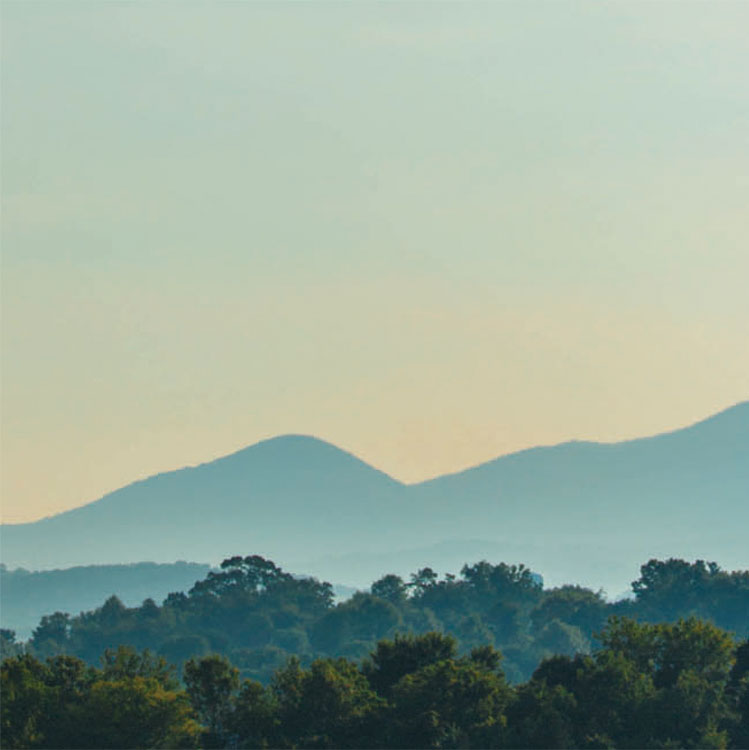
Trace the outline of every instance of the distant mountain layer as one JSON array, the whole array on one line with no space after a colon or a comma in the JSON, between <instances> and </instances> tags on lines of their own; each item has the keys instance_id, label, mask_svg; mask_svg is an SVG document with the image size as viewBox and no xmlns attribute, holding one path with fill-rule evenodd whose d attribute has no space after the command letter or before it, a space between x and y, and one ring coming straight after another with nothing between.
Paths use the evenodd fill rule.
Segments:
<instances>
[{"instance_id":1,"label":"distant mountain layer","mask_svg":"<svg viewBox=\"0 0 749 750\"><path fill-rule=\"evenodd\" d=\"M197 581L204 579L211 569L209 565L181 561L170 564L146 562L134 564L77 566L72 568L41 571L29 571L22 568L10 570L0 564L0 627L15 630L18 640L26 640L39 622L41 617L59 611L73 615L100 607L110 596L115 595L127 606L139 606L148 597L160 605L170 592L188 592ZM336 598L345 599L355 593L353 588L333 585Z\"/></svg>"},{"instance_id":2,"label":"distant mountain layer","mask_svg":"<svg viewBox=\"0 0 749 750\"><path fill-rule=\"evenodd\" d=\"M196 581L205 577L210 569L208 565L184 562L169 564L142 563L126 565L83 566L66 569L32 572L23 569L7 570L4 566L0 568L0 615L2 626L16 631L19 639L26 639L43 614L51 614L57 611L67 612L74 615L100 606L111 595L116 595L128 606L140 605L148 597L160 604L169 592L189 590Z\"/></svg>"},{"instance_id":3,"label":"distant mountain layer","mask_svg":"<svg viewBox=\"0 0 749 750\"><path fill-rule=\"evenodd\" d=\"M268 440L211 463L154 476L127 486L85 506L34 523L0 526L3 562L7 565L40 568L102 563L190 559L215 563L232 554L262 554L291 570L324 576L347 584L366 585L384 572L410 573L418 563L448 571L481 557L529 564L551 584L570 581L605 587L613 594L623 591L637 574L637 566L652 556L718 559L725 567L747 567L749 559L746 531L749 526L749 402L744 402L690 427L653 437L611 444L576 442L531 449L499 458L466 471L414 485L404 485L340 449L312 437L288 436Z\"/></svg>"}]
</instances>

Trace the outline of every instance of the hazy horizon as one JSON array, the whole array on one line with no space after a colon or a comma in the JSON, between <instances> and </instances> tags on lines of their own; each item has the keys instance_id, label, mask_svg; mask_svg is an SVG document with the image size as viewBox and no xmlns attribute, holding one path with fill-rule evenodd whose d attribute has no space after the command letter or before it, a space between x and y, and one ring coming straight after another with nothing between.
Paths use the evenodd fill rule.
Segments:
<instances>
[{"instance_id":1,"label":"hazy horizon","mask_svg":"<svg viewBox=\"0 0 749 750\"><path fill-rule=\"evenodd\" d=\"M749 398L749 252L749 54L745 42L749 3L626 3L284 4L4 2L2 6L2 521L19 523L77 507L144 476L217 458L278 434L302 433L328 440L406 483L441 475L525 448L579 439L609 442L652 435L692 424Z\"/></svg>"},{"instance_id":2,"label":"hazy horizon","mask_svg":"<svg viewBox=\"0 0 749 750\"><path fill-rule=\"evenodd\" d=\"M609 441L604 440L590 441L579 439L550 444L536 444L487 458L472 462L460 467L436 474L409 481L396 476L386 467L376 465L365 458L349 450L346 446L337 444L320 436L301 433L286 433L274 436L240 447L236 450L192 463L163 468L153 474L134 477L121 486L125 486L157 476L184 469L194 468L220 459L229 457L261 443L290 438L303 438L325 443L353 456L398 482L406 486L424 483L441 477L445 477L475 468L493 460L536 448L550 447L571 442L592 442L603 445L609 445L667 435L687 427L692 427L739 406L749 405L749 401L744 401L729 406L713 414L707 415L702 419L656 433ZM88 505L102 498L98 496L71 508L67 508L45 516L15 521L0 518L0 523L12 525L26 523L51 517L65 511ZM102 494L104 496L123 487L118 486Z\"/></svg>"}]
</instances>

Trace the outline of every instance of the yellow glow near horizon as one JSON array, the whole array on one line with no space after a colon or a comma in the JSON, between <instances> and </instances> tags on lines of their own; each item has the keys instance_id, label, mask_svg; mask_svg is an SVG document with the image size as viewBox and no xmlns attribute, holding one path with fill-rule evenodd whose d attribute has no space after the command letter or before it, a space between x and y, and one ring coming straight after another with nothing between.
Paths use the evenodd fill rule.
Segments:
<instances>
[{"instance_id":1,"label":"yellow glow near horizon","mask_svg":"<svg viewBox=\"0 0 749 750\"><path fill-rule=\"evenodd\" d=\"M572 439L619 440L684 426L749 397L749 253L746 248L749 225L749 59L743 31L749 24L747 3L615 4L584 3L410 4L118 4L5 2L3 8L2 445L2 520L21 523L83 504L140 477L213 459L275 434L306 433L331 441L403 481L420 481L522 448Z\"/></svg>"}]
</instances>

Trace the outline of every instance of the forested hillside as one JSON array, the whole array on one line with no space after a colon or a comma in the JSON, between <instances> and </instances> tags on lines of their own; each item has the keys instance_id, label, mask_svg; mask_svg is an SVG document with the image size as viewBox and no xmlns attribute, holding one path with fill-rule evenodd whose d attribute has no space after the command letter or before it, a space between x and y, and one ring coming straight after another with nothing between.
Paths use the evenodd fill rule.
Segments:
<instances>
[{"instance_id":1,"label":"forested hillside","mask_svg":"<svg viewBox=\"0 0 749 750\"><path fill-rule=\"evenodd\" d=\"M8 748L190 748L449 748L685 747L743 748L749 737L749 571L726 572L714 563L654 559L643 565L629 600L609 603L598 593L575 585L547 589L527 567L481 561L440 577L432 568L421 568L405 580L391 573L381 577L368 590L335 605L330 583L294 577L271 561L257 555L229 558L185 592L171 592L160 606L150 598L131 608L113 596L94 610L75 616L60 612L43 618L27 643L18 642L11 630L0 631L2 658L1 744Z\"/></svg>"},{"instance_id":2,"label":"forested hillside","mask_svg":"<svg viewBox=\"0 0 749 750\"><path fill-rule=\"evenodd\" d=\"M461 656L454 638L437 632L380 641L361 663L343 657L318 659L305 667L295 658L274 673L269 686L239 678L238 669L216 654L188 661L182 673L184 689L165 661L124 647L104 653L99 670L72 656L57 656L43 663L29 654L7 659L2 663L1 745L8 748L578 748L746 748L749 743L749 640L737 645L726 631L695 619L660 625L639 624L627 618L610 618L592 655L553 656L543 660L527 683L512 687L504 677L502 654L486 643Z\"/></svg>"},{"instance_id":3,"label":"forested hillside","mask_svg":"<svg viewBox=\"0 0 749 750\"><path fill-rule=\"evenodd\" d=\"M142 649L147 648L180 667L189 659L213 653L224 654L239 668L242 676L265 681L293 655L307 665L319 657L364 658L380 639L403 633L445 632L454 637L460 654L487 643L503 651L505 672L511 683L528 679L542 659L553 654L589 654L609 616L625 616L648 622L663 622L693 616L709 621L741 638L749 636L749 571L726 572L714 563L652 560L641 567L641 577L633 583L633 599L609 603L599 593L575 585L545 589L527 567L483 562L464 566L459 573L440 576L430 568L422 568L405 580L394 574L385 575L346 601L334 605L332 585L310 578L296 578L261 556L227 558L219 571L211 571L186 593L172 592L161 605L149 598L137 607L127 607L113 596L96 609L73 616L60 612L42 618L27 645L27 650L41 657L70 653L94 665L104 649L126 644ZM6 632L5 650L13 649Z\"/></svg>"}]
</instances>

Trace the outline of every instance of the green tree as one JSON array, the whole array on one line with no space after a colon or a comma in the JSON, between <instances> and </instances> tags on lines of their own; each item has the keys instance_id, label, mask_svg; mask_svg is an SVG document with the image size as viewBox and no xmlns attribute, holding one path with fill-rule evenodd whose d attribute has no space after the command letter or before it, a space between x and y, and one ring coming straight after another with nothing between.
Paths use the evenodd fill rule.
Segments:
<instances>
[{"instance_id":1,"label":"green tree","mask_svg":"<svg viewBox=\"0 0 749 750\"><path fill-rule=\"evenodd\" d=\"M506 722L505 711L512 695L499 669L487 669L486 659L459 659L445 659L405 675L392 689L392 708L388 716L391 724L390 746L407 748L444 747L490 747L498 745Z\"/></svg>"},{"instance_id":2,"label":"green tree","mask_svg":"<svg viewBox=\"0 0 749 750\"><path fill-rule=\"evenodd\" d=\"M34 653L43 656L52 655L56 653L63 653L68 649L70 633L70 615L62 612L56 612L51 615L46 615L42 617L38 626L33 632L29 643Z\"/></svg>"},{"instance_id":3,"label":"green tree","mask_svg":"<svg viewBox=\"0 0 749 750\"><path fill-rule=\"evenodd\" d=\"M281 735L281 745L289 747L339 748L370 747L376 745L376 735L381 724L380 715L383 703L376 695L366 679L352 662L341 658L315 660L308 670L303 670L297 660L292 659L285 668L277 672L272 683L272 689L278 705L278 718Z\"/></svg>"},{"instance_id":4,"label":"green tree","mask_svg":"<svg viewBox=\"0 0 749 750\"><path fill-rule=\"evenodd\" d=\"M42 726L48 691L45 682L47 668L29 653L3 660L0 671L0 743L5 748L36 748L43 738Z\"/></svg>"},{"instance_id":5,"label":"green tree","mask_svg":"<svg viewBox=\"0 0 749 750\"><path fill-rule=\"evenodd\" d=\"M417 573L411 575L411 579L410 583L406 585L411 588L417 597L424 594L429 589L436 585L438 578L438 574L430 567L421 568Z\"/></svg>"},{"instance_id":6,"label":"green tree","mask_svg":"<svg viewBox=\"0 0 749 750\"><path fill-rule=\"evenodd\" d=\"M421 635L396 635L393 640L380 640L370 657L363 665L363 672L376 692L380 695L387 698L395 684L406 675L432 664L455 658L457 651L457 644L455 638L439 633L432 632Z\"/></svg>"},{"instance_id":7,"label":"green tree","mask_svg":"<svg viewBox=\"0 0 749 750\"><path fill-rule=\"evenodd\" d=\"M643 624L624 618L612 617L600 636L602 647L611 651L621 653L635 664L639 670L652 676L656 687L668 687L674 685L682 671L690 670L712 681L726 681L731 668L734 646L730 635L714 625L692 618L675 623Z\"/></svg>"},{"instance_id":8,"label":"green tree","mask_svg":"<svg viewBox=\"0 0 749 750\"><path fill-rule=\"evenodd\" d=\"M167 689L156 679L137 676L118 680L101 680L94 683L86 700L77 712L78 740L75 746L81 748L196 748L200 737L200 727L194 719L192 709L185 693ZM61 747L58 743L50 747Z\"/></svg>"},{"instance_id":9,"label":"green tree","mask_svg":"<svg viewBox=\"0 0 749 750\"><path fill-rule=\"evenodd\" d=\"M0 629L0 661L11 657L20 655L23 651L23 646L16 641L16 631L9 629Z\"/></svg>"},{"instance_id":10,"label":"green tree","mask_svg":"<svg viewBox=\"0 0 749 750\"><path fill-rule=\"evenodd\" d=\"M278 705L273 691L254 680L245 680L236 699L234 709L228 720L228 728L231 735L236 738L237 744L242 748L257 748L280 747L281 743L278 715Z\"/></svg>"},{"instance_id":11,"label":"green tree","mask_svg":"<svg viewBox=\"0 0 749 750\"><path fill-rule=\"evenodd\" d=\"M540 632L547 623L556 620L579 628L583 635L589 639L604 626L608 615L608 606L601 592L595 592L579 586L568 585L544 592L540 601L530 614L530 619L535 631Z\"/></svg>"},{"instance_id":12,"label":"green tree","mask_svg":"<svg viewBox=\"0 0 749 750\"><path fill-rule=\"evenodd\" d=\"M218 655L210 655L197 660L193 659L187 661L184 667L184 680L190 701L201 719L208 727L203 740L207 747L222 747L226 739L227 721L233 709L233 700L239 686L239 671L229 663L227 659Z\"/></svg>"},{"instance_id":13,"label":"green tree","mask_svg":"<svg viewBox=\"0 0 749 750\"><path fill-rule=\"evenodd\" d=\"M573 748L581 746L575 740L575 718L578 712L578 703L574 695L561 684L548 684L545 680L535 681L519 686L507 711L507 726L502 743L505 747L522 749L541 748Z\"/></svg>"},{"instance_id":14,"label":"green tree","mask_svg":"<svg viewBox=\"0 0 749 750\"><path fill-rule=\"evenodd\" d=\"M114 681L137 677L142 677L155 680L167 689L176 689L179 684L175 667L167 662L164 658L153 654L147 649L140 653L130 646L120 646L116 649L106 649L101 659L102 664L101 675L104 680Z\"/></svg>"},{"instance_id":15,"label":"green tree","mask_svg":"<svg viewBox=\"0 0 749 750\"><path fill-rule=\"evenodd\" d=\"M728 680L727 693L732 703L734 714L733 726L731 730L733 748L744 748L749 747L749 639L736 647L735 660Z\"/></svg>"},{"instance_id":16,"label":"green tree","mask_svg":"<svg viewBox=\"0 0 749 750\"><path fill-rule=\"evenodd\" d=\"M579 627L554 619L545 624L536 637L536 646L549 653L554 654L574 655L578 653L589 653L591 643L583 634Z\"/></svg>"},{"instance_id":17,"label":"green tree","mask_svg":"<svg viewBox=\"0 0 749 750\"><path fill-rule=\"evenodd\" d=\"M534 577L532 571L523 565L508 565L504 563L493 565L484 560L471 566L466 565L461 569L461 574L465 582L478 594L484 596L495 596L500 595L508 601L518 603L532 602L538 599L542 590L542 586Z\"/></svg>"},{"instance_id":18,"label":"green tree","mask_svg":"<svg viewBox=\"0 0 749 750\"><path fill-rule=\"evenodd\" d=\"M94 668L87 665L79 658L67 655L60 655L47 660L47 667L44 679L47 690L44 705L44 716L40 726L44 739L40 746L49 747L77 747L81 742L81 718L83 707L89 699L91 688L95 681L101 677Z\"/></svg>"},{"instance_id":19,"label":"green tree","mask_svg":"<svg viewBox=\"0 0 749 750\"><path fill-rule=\"evenodd\" d=\"M121 671L117 678L90 667L75 657L63 655L48 660L46 666L29 654L4 661L1 674L2 704L0 708L0 745L10 748L190 748L196 746L200 731L185 693L171 687L159 677L126 674Z\"/></svg>"},{"instance_id":20,"label":"green tree","mask_svg":"<svg viewBox=\"0 0 749 750\"><path fill-rule=\"evenodd\" d=\"M399 575L392 574L388 574L374 582L371 586L371 593L375 596L386 600L396 605L400 605L405 601L407 593L407 586Z\"/></svg>"}]
</instances>

